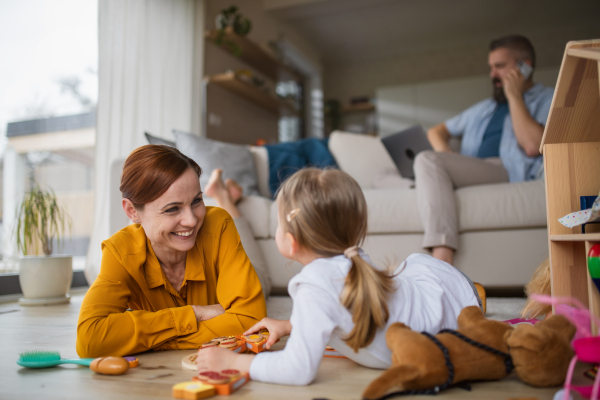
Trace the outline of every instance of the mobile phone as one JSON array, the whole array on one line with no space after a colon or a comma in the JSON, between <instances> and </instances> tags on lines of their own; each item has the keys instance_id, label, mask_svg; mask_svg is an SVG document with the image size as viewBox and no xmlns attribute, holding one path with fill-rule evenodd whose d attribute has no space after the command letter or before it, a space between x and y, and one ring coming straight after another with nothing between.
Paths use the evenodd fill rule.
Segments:
<instances>
[{"instance_id":1,"label":"mobile phone","mask_svg":"<svg viewBox=\"0 0 600 400\"><path fill-rule=\"evenodd\" d=\"M525 80L529 79L533 71L533 68L522 60L517 61L517 65L523 76Z\"/></svg>"}]
</instances>

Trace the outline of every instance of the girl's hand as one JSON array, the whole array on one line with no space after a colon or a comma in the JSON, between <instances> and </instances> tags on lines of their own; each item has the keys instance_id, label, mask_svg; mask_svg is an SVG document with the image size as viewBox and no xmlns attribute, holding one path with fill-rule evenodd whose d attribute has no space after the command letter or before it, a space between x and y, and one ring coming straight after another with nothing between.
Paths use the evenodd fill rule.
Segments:
<instances>
[{"instance_id":1,"label":"girl's hand","mask_svg":"<svg viewBox=\"0 0 600 400\"><path fill-rule=\"evenodd\" d=\"M269 332L269 338L266 344L266 348L270 349L272 345L274 345L276 341L282 337L290 334L292 327L289 320L278 320L270 318L264 318L249 329L243 335L249 335L257 332L264 328L266 328Z\"/></svg>"},{"instance_id":2,"label":"girl's hand","mask_svg":"<svg viewBox=\"0 0 600 400\"><path fill-rule=\"evenodd\" d=\"M196 305L192 305L196 316L197 321L205 321L211 319L220 315L224 314L225 310L220 304L214 304L216 305L200 306Z\"/></svg>"},{"instance_id":3,"label":"girl's hand","mask_svg":"<svg viewBox=\"0 0 600 400\"><path fill-rule=\"evenodd\" d=\"M233 351L227 349L215 347L210 348L206 348L198 351L198 355L196 360L196 364L199 372L208 370L218 372L228 369L237 369L243 374L249 372L250 365L254 356L250 355L234 353Z\"/></svg>"}]
</instances>

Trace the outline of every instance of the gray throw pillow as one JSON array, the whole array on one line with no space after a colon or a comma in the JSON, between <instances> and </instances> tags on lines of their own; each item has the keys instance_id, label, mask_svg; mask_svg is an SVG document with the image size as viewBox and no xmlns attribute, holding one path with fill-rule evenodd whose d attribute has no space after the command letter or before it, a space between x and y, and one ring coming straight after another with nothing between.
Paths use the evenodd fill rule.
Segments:
<instances>
[{"instance_id":1,"label":"gray throw pillow","mask_svg":"<svg viewBox=\"0 0 600 400\"><path fill-rule=\"evenodd\" d=\"M149 144L160 145L166 145L172 147L176 147L176 146L175 142L169 141L155 136L147 132L144 133Z\"/></svg>"},{"instance_id":2,"label":"gray throw pillow","mask_svg":"<svg viewBox=\"0 0 600 400\"><path fill-rule=\"evenodd\" d=\"M201 187L205 187L213 170L220 167L223 171L223 179L234 179L243 189L243 195L259 195L257 178L252 156L248 146L228 143L208 139L192 134L176 130L173 130L176 141L176 148L184 154L196 161L203 171L203 173L200 179Z\"/></svg>"}]
</instances>

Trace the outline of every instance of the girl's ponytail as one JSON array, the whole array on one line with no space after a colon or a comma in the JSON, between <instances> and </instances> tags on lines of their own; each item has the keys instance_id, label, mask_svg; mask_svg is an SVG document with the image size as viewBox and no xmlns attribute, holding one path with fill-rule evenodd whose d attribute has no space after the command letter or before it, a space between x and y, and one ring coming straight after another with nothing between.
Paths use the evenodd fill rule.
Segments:
<instances>
[{"instance_id":1,"label":"girl's ponytail","mask_svg":"<svg viewBox=\"0 0 600 400\"><path fill-rule=\"evenodd\" d=\"M321 170L309 168L296 172L281 186L277 195L277 201L281 228L295 237L299 246L324 257L333 257L343 254L353 262L339 300L351 313L355 326L345 341L355 351L370 344L378 328L385 326L389 315L387 304L388 294L395 290L392 276L373 267L360 256L358 247L364 240L367 230L367 207L363 192L357 182L347 174L339 170Z\"/></svg>"},{"instance_id":2,"label":"girl's ponytail","mask_svg":"<svg viewBox=\"0 0 600 400\"><path fill-rule=\"evenodd\" d=\"M352 265L345 281L345 285L340 298L341 303L352 313L354 328L345 339L346 344L356 352L361 348L368 346L374 338L377 329L385 326L389 317L389 312L387 304L388 294L394 291L394 282L390 275L373 267L360 256L357 250L354 254L346 255L351 260Z\"/></svg>"}]
</instances>

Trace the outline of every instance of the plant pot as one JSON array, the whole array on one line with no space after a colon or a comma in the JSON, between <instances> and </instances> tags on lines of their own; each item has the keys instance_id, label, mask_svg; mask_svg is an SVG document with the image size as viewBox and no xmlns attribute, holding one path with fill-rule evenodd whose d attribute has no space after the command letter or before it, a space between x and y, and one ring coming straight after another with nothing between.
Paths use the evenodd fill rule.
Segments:
<instances>
[{"instance_id":1,"label":"plant pot","mask_svg":"<svg viewBox=\"0 0 600 400\"><path fill-rule=\"evenodd\" d=\"M45 305L66 303L70 301L70 297L69 292L72 280L72 256L55 255L57 256L22 256L19 260L19 280L24 297L18 301L23 306L28 306Z\"/></svg>"}]
</instances>

